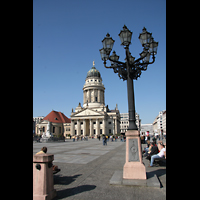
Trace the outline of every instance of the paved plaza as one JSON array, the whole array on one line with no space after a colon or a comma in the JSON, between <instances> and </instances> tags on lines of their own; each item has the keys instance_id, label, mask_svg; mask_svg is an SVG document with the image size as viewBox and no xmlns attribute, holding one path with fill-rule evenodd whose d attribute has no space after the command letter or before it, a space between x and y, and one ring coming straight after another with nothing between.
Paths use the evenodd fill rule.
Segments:
<instances>
[{"instance_id":1,"label":"paved plaza","mask_svg":"<svg viewBox=\"0 0 200 200\"><path fill-rule=\"evenodd\" d=\"M123 166L125 162L125 149L126 143L119 140L116 142L107 141L107 146L103 146L102 140L94 139L90 139L87 141L79 141L74 142L70 139L65 142L51 143L33 143L33 154L39 151L45 145L48 149L47 153L54 154L54 159L53 164L57 166L62 170L54 176L54 187L57 192L57 197L54 199L67 199L82 200L97 199L108 200L112 199L117 200L153 199L158 200L166 199L166 166L157 166L150 168L148 166L150 161L143 159L148 176L153 176L156 174L160 182L160 188L156 187L147 187L125 186L118 186L110 185L109 182L116 170L123 170Z\"/></svg>"}]
</instances>

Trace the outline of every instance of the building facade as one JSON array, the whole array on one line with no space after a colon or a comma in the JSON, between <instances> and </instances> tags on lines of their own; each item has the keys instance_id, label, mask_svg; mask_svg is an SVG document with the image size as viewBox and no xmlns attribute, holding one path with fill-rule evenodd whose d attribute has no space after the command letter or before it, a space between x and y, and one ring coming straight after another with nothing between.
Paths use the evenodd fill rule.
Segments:
<instances>
[{"instance_id":1,"label":"building facade","mask_svg":"<svg viewBox=\"0 0 200 200\"><path fill-rule=\"evenodd\" d=\"M75 109L76 110L71 112L71 135L77 135L90 136L90 137L104 134L104 135L120 133L120 113L116 105L115 110L110 110L105 104L105 88L103 84L100 72L95 68L95 65L93 61L93 67L88 71L83 88L83 107L80 102Z\"/></svg>"},{"instance_id":2,"label":"building facade","mask_svg":"<svg viewBox=\"0 0 200 200\"><path fill-rule=\"evenodd\" d=\"M141 135L143 133L145 136L148 131L149 133L152 137L153 133L153 124L141 124Z\"/></svg>"},{"instance_id":3,"label":"building facade","mask_svg":"<svg viewBox=\"0 0 200 200\"><path fill-rule=\"evenodd\" d=\"M37 124L41 122L41 121L44 117L45 116L41 116L37 117L33 117L33 136L36 135L36 128Z\"/></svg>"},{"instance_id":4,"label":"building facade","mask_svg":"<svg viewBox=\"0 0 200 200\"><path fill-rule=\"evenodd\" d=\"M162 132L165 136L166 132L166 110L163 110L162 112L161 110L154 120L153 125L153 129L154 135L161 135Z\"/></svg>"},{"instance_id":5,"label":"building facade","mask_svg":"<svg viewBox=\"0 0 200 200\"><path fill-rule=\"evenodd\" d=\"M129 126L129 113L120 113L120 133L125 133L127 130ZM141 127L141 119L139 118L139 114L136 113L136 124L138 128L138 131L140 131Z\"/></svg>"},{"instance_id":6,"label":"building facade","mask_svg":"<svg viewBox=\"0 0 200 200\"><path fill-rule=\"evenodd\" d=\"M71 124L71 120L67 117L61 112L56 111L52 110L51 112L38 123L37 122L36 129L36 135L37 135L41 136L46 134L48 125L49 125L49 130L51 135L55 137L59 137L63 136L68 137L66 136L72 132L70 132Z\"/></svg>"}]
</instances>

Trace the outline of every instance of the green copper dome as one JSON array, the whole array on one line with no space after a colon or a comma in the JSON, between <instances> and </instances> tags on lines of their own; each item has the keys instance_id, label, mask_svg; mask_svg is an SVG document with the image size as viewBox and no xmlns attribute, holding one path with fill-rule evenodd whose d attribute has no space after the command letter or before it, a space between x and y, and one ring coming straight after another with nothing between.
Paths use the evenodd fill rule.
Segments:
<instances>
[{"instance_id":1,"label":"green copper dome","mask_svg":"<svg viewBox=\"0 0 200 200\"><path fill-rule=\"evenodd\" d=\"M92 77L101 77L100 72L93 66L87 73L87 77L85 78Z\"/></svg>"}]
</instances>

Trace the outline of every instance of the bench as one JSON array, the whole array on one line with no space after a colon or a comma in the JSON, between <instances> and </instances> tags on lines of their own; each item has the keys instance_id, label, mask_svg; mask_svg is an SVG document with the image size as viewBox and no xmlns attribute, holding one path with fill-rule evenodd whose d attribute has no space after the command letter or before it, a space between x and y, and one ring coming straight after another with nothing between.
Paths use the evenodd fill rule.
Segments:
<instances>
[{"instance_id":1,"label":"bench","mask_svg":"<svg viewBox=\"0 0 200 200\"><path fill-rule=\"evenodd\" d=\"M164 157L160 157L162 158L155 158L154 161L155 162L160 165L165 164L166 164L166 158Z\"/></svg>"}]
</instances>

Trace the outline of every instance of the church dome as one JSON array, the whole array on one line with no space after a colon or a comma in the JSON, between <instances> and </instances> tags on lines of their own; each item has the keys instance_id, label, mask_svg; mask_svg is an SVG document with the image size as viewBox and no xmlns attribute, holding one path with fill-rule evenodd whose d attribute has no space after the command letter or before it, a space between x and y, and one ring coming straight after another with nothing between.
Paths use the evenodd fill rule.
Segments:
<instances>
[{"instance_id":1,"label":"church dome","mask_svg":"<svg viewBox=\"0 0 200 200\"><path fill-rule=\"evenodd\" d=\"M101 78L100 72L95 68L94 63L93 61L93 66L87 73L87 77L85 78L92 77L100 77Z\"/></svg>"}]
</instances>

